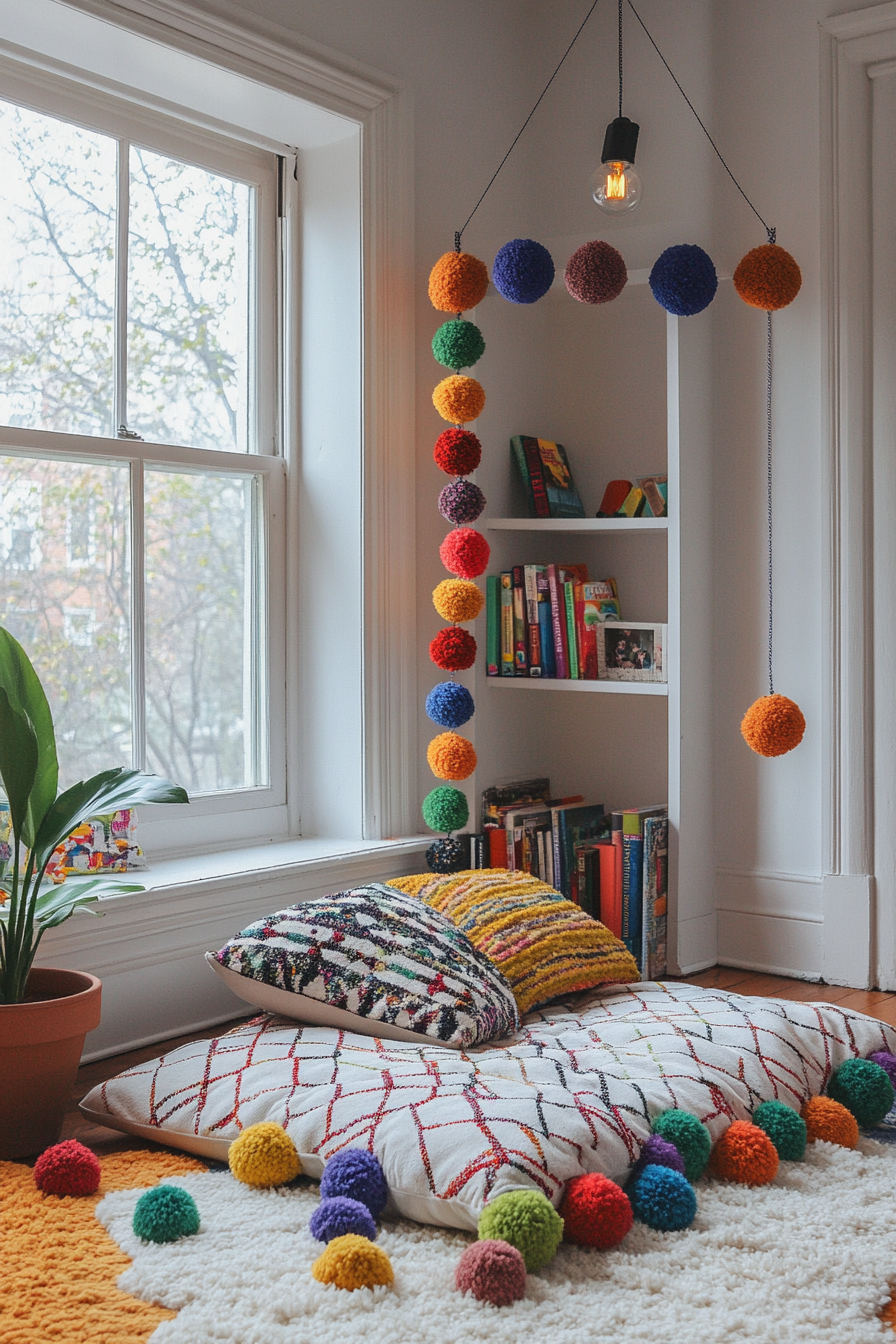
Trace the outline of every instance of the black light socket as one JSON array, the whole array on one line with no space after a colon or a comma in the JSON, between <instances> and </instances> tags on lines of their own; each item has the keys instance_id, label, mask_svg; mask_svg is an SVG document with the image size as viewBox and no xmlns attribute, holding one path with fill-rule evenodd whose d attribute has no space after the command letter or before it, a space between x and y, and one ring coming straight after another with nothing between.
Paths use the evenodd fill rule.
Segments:
<instances>
[{"instance_id":1,"label":"black light socket","mask_svg":"<svg viewBox=\"0 0 896 1344\"><path fill-rule=\"evenodd\" d=\"M620 162L634 164L640 126L626 117L617 117L607 127L601 158L601 163Z\"/></svg>"}]
</instances>

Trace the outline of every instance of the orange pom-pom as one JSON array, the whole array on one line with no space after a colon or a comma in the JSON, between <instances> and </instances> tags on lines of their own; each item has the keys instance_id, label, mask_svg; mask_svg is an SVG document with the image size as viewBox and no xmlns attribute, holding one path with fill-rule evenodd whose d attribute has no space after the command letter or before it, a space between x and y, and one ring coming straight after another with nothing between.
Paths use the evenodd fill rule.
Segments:
<instances>
[{"instance_id":1,"label":"orange pom-pom","mask_svg":"<svg viewBox=\"0 0 896 1344\"><path fill-rule=\"evenodd\" d=\"M764 1185L773 1180L778 1171L779 1161L778 1153L766 1133L758 1126L745 1121L734 1121L716 1145L711 1158L711 1172L718 1178L752 1186Z\"/></svg>"},{"instance_id":2,"label":"orange pom-pom","mask_svg":"<svg viewBox=\"0 0 896 1344\"><path fill-rule=\"evenodd\" d=\"M775 757L785 754L799 745L805 732L806 721L797 704L785 696L774 694L758 698L745 714L741 726L742 736L753 751L765 757Z\"/></svg>"},{"instance_id":3,"label":"orange pom-pom","mask_svg":"<svg viewBox=\"0 0 896 1344\"><path fill-rule=\"evenodd\" d=\"M441 257L430 272L428 293L431 301L436 310L458 314L474 307L485 297L489 283L487 267L484 263L470 254L454 252L447 252Z\"/></svg>"},{"instance_id":4,"label":"orange pom-pom","mask_svg":"<svg viewBox=\"0 0 896 1344\"><path fill-rule=\"evenodd\" d=\"M768 311L773 311L787 306L796 298L801 286L801 271L796 261L787 251L776 244L769 243L751 250L743 257L734 272L733 284L741 299L749 305Z\"/></svg>"},{"instance_id":5,"label":"orange pom-pom","mask_svg":"<svg viewBox=\"0 0 896 1344\"><path fill-rule=\"evenodd\" d=\"M840 1103L826 1096L816 1096L808 1100L802 1108L801 1115L806 1125L808 1142L823 1141L852 1149L857 1146L859 1134L857 1121L850 1111Z\"/></svg>"},{"instance_id":6,"label":"orange pom-pom","mask_svg":"<svg viewBox=\"0 0 896 1344\"><path fill-rule=\"evenodd\" d=\"M476 619L482 610L484 603L484 596L474 582L457 579L448 579L439 583L433 592L433 603L437 612L444 620L455 623L470 621Z\"/></svg>"},{"instance_id":7,"label":"orange pom-pom","mask_svg":"<svg viewBox=\"0 0 896 1344\"><path fill-rule=\"evenodd\" d=\"M451 780L462 780L468 778L476 768L477 758L475 750L470 742L456 733L448 731L439 735L430 742L427 752L428 763L434 775L439 778Z\"/></svg>"},{"instance_id":8,"label":"orange pom-pom","mask_svg":"<svg viewBox=\"0 0 896 1344\"><path fill-rule=\"evenodd\" d=\"M485 393L478 380L462 375L451 375L440 382L434 390L432 398L434 405L442 418L450 422L461 424L474 420L480 415L485 405Z\"/></svg>"}]
</instances>

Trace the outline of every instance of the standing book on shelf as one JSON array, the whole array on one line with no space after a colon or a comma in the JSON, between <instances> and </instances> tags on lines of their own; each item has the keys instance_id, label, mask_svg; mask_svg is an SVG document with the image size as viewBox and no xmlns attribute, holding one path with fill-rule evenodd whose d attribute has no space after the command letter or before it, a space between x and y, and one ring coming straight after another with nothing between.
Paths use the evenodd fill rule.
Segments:
<instances>
[{"instance_id":1,"label":"standing book on shelf","mask_svg":"<svg viewBox=\"0 0 896 1344\"><path fill-rule=\"evenodd\" d=\"M575 680L580 679L578 652L578 643L575 616L575 594L576 582L567 579L563 584L569 671L569 678Z\"/></svg>"},{"instance_id":2,"label":"standing book on shelf","mask_svg":"<svg viewBox=\"0 0 896 1344\"><path fill-rule=\"evenodd\" d=\"M612 861L612 846L609 840L589 840L575 844L575 849L577 874L576 887L578 903L588 915L607 923L603 912L601 873L602 866L601 861L602 854L609 854ZM608 887L607 900L610 893Z\"/></svg>"},{"instance_id":3,"label":"standing book on shelf","mask_svg":"<svg viewBox=\"0 0 896 1344\"><path fill-rule=\"evenodd\" d=\"M553 678L557 676L551 600L547 566L534 566L536 570L537 609L538 615L539 639L542 673L543 678Z\"/></svg>"},{"instance_id":4,"label":"standing book on shelf","mask_svg":"<svg viewBox=\"0 0 896 1344\"><path fill-rule=\"evenodd\" d=\"M654 980L666 975L667 899L668 873L668 817L647 817L644 823L643 862L643 941L644 949L641 973L644 980Z\"/></svg>"},{"instance_id":5,"label":"standing book on shelf","mask_svg":"<svg viewBox=\"0 0 896 1344\"><path fill-rule=\"evenodd\" d=\"M595 840L610 840L610 817L602 804L566 807L554 810L558 834L559 868L562 885L558 887L567 898L580 903L577 883L578 875L575 850L576 845Z\"/></svg>"},{"instance_id":6,"label":"standing book on shelf","mask_svg":"<svg viewBox=\"0 0 896 1344\"><path fill-rule=\"evenodd\" d=\"M643 943L643 857L644 823L649 816L666 816L666 807L664 805L639 809L623 809L622 816L623 865L622 898L622 939L640 967L642 963Z\"/></svg>"},{"instance_id":7,"label":"standing book on shelf","mask_svg":"<svg viewBox=\"0 0 896 1344\"><path fill-rule=\"evenodd\" d=\"M500 674L501 647L500 624L500 575L493 574L486 577L486 611L487 629L486 644L487 676L496 676Z\"/></svg>"},{"instance_id":8,"label":"standing book on shelf","mask_svg":"<svg viewBox=\"0 0 896 1344\"><path fill-rule=\"evenodd\" d=\"M534 832L539 826L549 826L551 821L551 813L544 803L540 802L523 806L513 807L504 813L508 862L508 868L515 871L533 872L533 860Z\"/></svg>"},{"instance_id":9,"label":"standing book on shelf","mask_svg":"<svg viewBox=\"0 0 896 1344\"><path fill-rule=\"evenodd\" d=\"M500 574L501 596L501 675L506 676L515 676L513 601L513 578L512 571L505 571Z\"/></svg>"},{"instance_id":10,"label":"standing book on shelf","mask_svg":"<svg viewBox=\"0 0 896 1344\"><path fill-rule=\"evenodd\" d=\"M589 581L577 585L576 598L576 621L579 644L580 675L583 680L598 680L598 637L599 627L608 620L621 620L621 612L615 578L605 580Z\"/></svg>"},{"instance_id":11,"label":"standing book on shelf","mask_svg":"<svg viewBox=\"0 0 896 1344\"><path fill-rule=\"evenodd\" d=\"M527 564L524 568L524 588L529 649L529 677L540 678L543 674L541 643L541 633L538 609L538 572L544 570L544 566Z\"/></svg>"},{"instance_id":12,"label":"standing book on shelf","mask_svg":"<svg viewBox=\"0 0 896 1344\"><path fill-rule=\"evenodd\" d=\"M513 436L511 440L511 452L525 489L530 517L550 518L551 514L545 483L542 463L537 440L527 436Z\"/></svg>"},{"instance_id":13,"label":"standing book on shelf","mask_svg":"<svg viewBox=\"0 0 896 1344\"><path fill-rule=\"evenodd\" d=\"M514 566L512 571L513 581L513 621L514 643L514 675L527 676L529 671L527 625L524 583L524 570L522 566Z\"/></svg>"},{"instance_id":14,"label":"standing book on shelf","mask_svg":"<svg viewBox=\"0 0 896 1344\"><path fill-rule=\"evenodd\" d=\"M526 436L514 436L511 440L512 453L525 486L531 515L537 517L566 518L585 517L585 511L573 478L564 446L551 440Z\"/></svg>"},{"instance_id":15,"label":"standing book on shelf","mask_svg":"<svg viewBox=\"0 0 896 1344\"><path fill-rule=\"evenodd\" d=\"M550 599L553 646L556 669L555 675L559 679L568 679L569 671L565 613L565 600L556 564L548 564L547 570Z\"/></svg>"}]
</instances>

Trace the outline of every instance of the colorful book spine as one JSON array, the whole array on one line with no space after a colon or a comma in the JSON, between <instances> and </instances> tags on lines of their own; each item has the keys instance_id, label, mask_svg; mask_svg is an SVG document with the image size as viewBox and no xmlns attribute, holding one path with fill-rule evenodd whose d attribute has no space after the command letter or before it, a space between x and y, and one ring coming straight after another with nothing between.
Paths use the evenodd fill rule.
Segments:
<instances>
[{"instance_id":1,"label":"colorful book spine","mask_svg":"<svg viewBox=\"0 0 896 1344\"><path fill-rule=\"evenodd\" d=\"M488 866L494 868L507 868L508 862L506 830L502 827L495 826L487 828L484 834L486 838L486 852L488 856Z\"/></svg>"},{"instance_id":2,"label":"colorful book spine","mask_svg":"<svg viewBox=\"0 0 896 1344\"><path fill-rule=\"evenodd\" d=\"M514 566L512 571L513 579L513 620L514 642L514 671L517 676L528 676L529 668L529 660L526 607L524 583L524 570L522 566Z\"/></svg>"},{"instance_id":3,"label":"colorful book spine","mask_svg":"<svg viewBox=\"0 0 896 1344\"><path fill-rule=\"evenodd\" d=\"M513 436L510 441L511 455L515 463L524 487L528 507L530 516L536 516L534 506L531 483L522 436Z\"/></svg>"},{"instance_id":4,"label":"colorful book spine","mask_svg":"<svg viewBox=\"0 0 896 1344\"><path fill-rule=\"evenodd\" d=\"M611 841L613 849L613 882L615 927L613 931L617 937L624 940L627 934L623 909L623 811L613 811L611 818Z\"/></svg>"},{"instance_id":5,"label":"colorful book spine","mask_svg":"<svg viewBox=\"0 0 896 1344\"><path fill-rule=\"evenodd\" d=\"M547 570L550 597L552 628L556 669L555 675L559 679L568 679L569 675L568 657L566 643L565 604L558 575L558 567L554 564L549 564Z\"/></svg>"},{"instance_id":6,"label":"colorful book spine","mask_svg":"<svg viewBox=\"0 0 896 1344\"><path fill-rule=\"evenodd\" d=\"M575 590L576 584L572 581L566 581L563 585L566 627L569 670L569 677L576 680L580 679L575 614Z\"/></svg>"},{"instance_id":7,"label":"colorful book spine","mask_svg":"<svg viewBox=\"0 0 896 1344\"><path fill-rule=\"evenodd\" d=\"M556 675L556 659L554 649L552 610L547 570L546 566L537 566L536 581L538 608L539 637L542 671L542 677L553 679Z\"/></svg>"},{"instance_id":8,"label":"colorful book spine","mask_svg":"<svg viewBox=\"0 0 896 1344\"><path fill-rule=\"evenodd\" d=\"M623 941L640 968L642 962L642 924L643 840L640 815L626 811L623 815L623 878L622 893L623 915Z\"/></svg>"},{"instance_id":9,"label":"colorful book spine","mask_svg":"<svg viewBox=\"0 0 896 1344\"><path fill-rule=\"evenodd\" d=\"M542 567L527 564L524 568L524 589L529 647L529 676L538 678L542 677L541 638L538 609L537 570Z\"/></svg>"},{"instance_id":10,"label":"colorful book spine","mask_svg":"<svg viewBox=\"0 0 896 1344\"><path fill-rule=\"evenodd\" d=\"M486 577L486 611L487 625L486 644L487 676L496 676L500 674L501 647L500 622L500 577L496 573Z\"/></svg>"},{"instance_id":11,"label":"colorful book spine","mask_svg":"<svg viewBox=\"0 0 896 1344\"><path fill-rule=\"evenodd\" d=\"M501 600L501 674L505 676L515 676L514 639L513 606L513 577L511 571L505 571L500 574Z\"/></svg>"},{"instance_id":12,"label":"colorful book spine","mask_svg":"<svg viewBox=\"0 0 896 1344\"><path fill-rule=\"evenodd\" d=\"M668 841L668 817L649 817L644 821L643 906L644 949L643 953L642 978L652 980L662 977L666 972Z\"/></svg>"},{"instance_id":13,"label":"colorful book spine","mask_svg":"<svg viewBox=\"0 0 896 1344\"><path fill-rule=\"evenodd\" d=\"M523 437L524 453L528 471L532 504L534 516L546 518L551 516L551 506L548 494L539 442L537 439Z\"/></svg>"}]
</instances>

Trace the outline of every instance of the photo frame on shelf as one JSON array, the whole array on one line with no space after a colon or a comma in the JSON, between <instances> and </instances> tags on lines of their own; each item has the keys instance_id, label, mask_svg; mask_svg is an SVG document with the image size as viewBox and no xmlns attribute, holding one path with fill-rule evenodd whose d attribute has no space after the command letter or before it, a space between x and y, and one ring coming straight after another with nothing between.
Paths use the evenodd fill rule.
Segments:
<instances>
[{"instance_id":1,"label":"photo frame on shelf","mask_svg":"<svg viewBox=\"0 0 896 1344\"><path fill-rule=\"evenodd\" d=\"M660 623L610 621L602 624L597 630L598 680L642 682L665 682L667 678L665 663L666 624Z\"/></svg>"}]
</instances>

